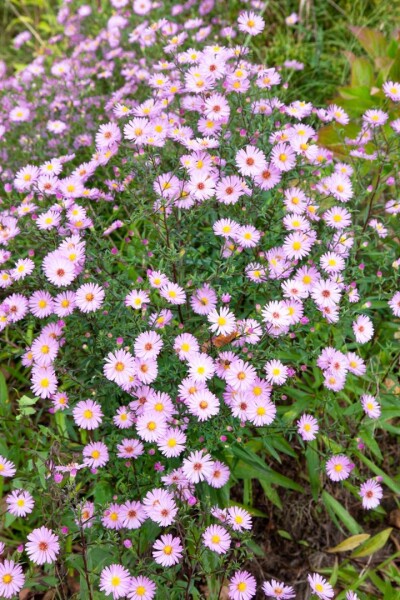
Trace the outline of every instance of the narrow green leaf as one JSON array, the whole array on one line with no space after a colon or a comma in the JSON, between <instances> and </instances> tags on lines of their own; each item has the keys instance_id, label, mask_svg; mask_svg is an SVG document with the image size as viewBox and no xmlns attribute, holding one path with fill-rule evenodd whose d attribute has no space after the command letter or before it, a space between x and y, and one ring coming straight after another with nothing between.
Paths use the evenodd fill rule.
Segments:
<instances>
[{"instance_id":1,"label":"narrow green leaf","mask_svg":"<svg viewBox=\"0 0 400 600\"><path fill-rule=\"evenodd\" d=\"M317 447L316 442L312 441L308 445L305 453L306 457L307 468L310 481L312 495L315 502L318 498L321 487L320 470L320 461L319 456L317 452Z\"/></svg>"},{"instance_id":2,"label":"narrow green leaf","mask_svg":"<svg viewBox=\"0 0 400 600\"><path fill-rule=\"evenodd\" d=\"M362 528L343 506L340 502L339 502L332 496L328 492L324 491L322 495L323 500L327 508L331 510L351 533L355 535L362 532Z\"/></svg>"},{"instance_id":3,"label":"narrow green leaf","mask_svg":"<svg viewBox=\"0 0 400 600\"><path fill-rule=\"evenodd\" d=\"M388 540L393 529L391 528L387 528L374 536L368 540L358 548L351 554L351 558L358 558L368 556L375 553L379 550L385 545Z\"/></svg>"},{"instance_id":4,"label":"narrow green leaf","mask_svg":"<svg viewBox=\"0 0 400 600\"><path fill-rule=\"evenodd\" d=\"M354 535L344 540L340 543L334 547L327 549L326 552L331 553L341 552L345 552L353 549L357 547L370 538L370 534L357 534L359 535Z\"/></svg>"}]
</instances>

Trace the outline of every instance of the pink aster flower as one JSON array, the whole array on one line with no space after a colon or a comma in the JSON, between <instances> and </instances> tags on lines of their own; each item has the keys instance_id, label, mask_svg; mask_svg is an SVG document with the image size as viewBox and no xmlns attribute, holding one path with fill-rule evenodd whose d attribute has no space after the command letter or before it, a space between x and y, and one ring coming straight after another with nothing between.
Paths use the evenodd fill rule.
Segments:
<instances>
[{"instance_id":1,"label":"pink aster flower","mask_svg":"<svg viewBox=\"0 0 400 600\"><path fill-rule=\"evenodd\" d=\"M238 227L233 237L234 241L239 245L244 248L253 248L257 245L261 238L261 234L256 228L251 225L245 225Z\"/></svg>"},{"instance_id":2,"label":"pink aster flower","mask_svg":"<svg viewBox=\"0 0 400 600\"><path fill-rule=\"evenodd\" d=\"M327 462L326 465L326 471L329 477L333 481L340 481L348 478L351 472L354 467L353 463L344 455L337 454L339 455L332 456Z\"/></svg>"},{"instance_id":3,"label":"pink aster flower","mask_svg":"<svg viewBox=\"0 0 400 600\"><path fill-rule=\"evenodd\" d=\"M65 410L69 405L69 399L66 393L64 392L56 392L58 393L54 395L51 400L55 412L58 410Z\"/></svg>"},{"instance_id":4,"label":"pink aster flower","mask_svg":"<svg viewBox=\"0 0 400 600\"><path fill-rule=\"evenodd\" d=\"M310 233L311 232L305 232L297 231L288 235L287 235L284 241L283 247L283 251L286 258L290 259L299 260L303 258L309 254L311 250L314 240Z\"/></svg>"},{"instance_id":5,"label":"pink aster flower","mask_svg":"<svg viewBox=\"0 0 400 600\"><path fill-rule=\"evenodd\" d=\"M93 430L99 427L102 421L103 414L100 406L97 402L87 399L77 403L72 412L75 423L82 429Z\"/></svg>"},{"instance_id":6,"label":"pink aster flower","mask_svg":"<svg viewBox=\"0 0 400 600\"><path fill-rule=\"evenodd\" d=\"M41 565L45 563L51 564L55 561L59 552L60 548L58 540L58 536L54 534L51 530L45 527L41 527L32 531L27 537L28 541L25 547L27 553L30 559L36 564Z\"/></svg>"},{"instance_id":7,"label":"pink aster flower","mask_svg":"<svg viewBox=\"0 0 400 600\"><path fill-rule=\"evenodd\" d=\"M303 414L296 424L297 426L297 431L304 441L311 441L315 439L319 429L318 421L312 416L308 414Z\"/></svg>"},{"instance_id":8,"label":"pink aster flower","mask_svg":"<svg viewBox=\"0 0 400 600\"><path fill-rule=\"evenodd\" d=\"M236 506L231 506L233 507L228 508L228 513L227 522L232 526L233 530L237 531L250 530L252 527L252 520L250 515L247 511L240 507Z\"/></svg>"},{"instance_id":9,"label":"pink aster flower","mask_svg":"<svg viewBox=\"0 0 400 600\"><path fill-rule=\"evenodd\" d=\"M274 167L280 171L283 172L289 171L295 167L296 163L296 155L292 148L288 144L284 143L278 143L273 149L271 153L271 162Z\"/></svg>"},{"instance_id":10,"label":"pink aster flower","mask_svg":"<svg viewBox=\"0 0 400 600\"><path fill-rule=\"evenodd\" d=\"M158 371L158 364L156 359L152 359L136 358L135 360L136 370L136 374L138 379L141 383L148 384L152 383L157 377Z\"/></svg>"},{"instance_id":11,"label":"pink aster flower","mask_svg":"<svg viewBox=\"0 0 400 600\"><path fill-rule=\"evenodd\" d=\"M226 307L222 307L218 311L214 309L206 316L210 324L210 330L218 335L223 335L225 336L231 334L235 330L236 326L236 319L234 314Z\"/></svg>"},{"instance_id":12,"label":"pink aster flower","mask_svg":"<svg viewBox=\"0 0 400 600\"><path fill-rule=\"evenodd\" d=\"M186 443L186 436L183 432L176 428L168 428L163 436L158 440L157 444L162 454L168 458L175 457L179 456L185 449Z\"/></svg>"},{"instance_id":13,"label":"pink aster flower","mask_svg":"<svg viewBox=\"0 0 400 600\"><path fill-rule=\"evenodd\" d=\"M349 201L353 197L353 193L352 184L350 178L344 174L340 173L335 173L328 177L324 181L325 185L330 193L338 200L345 203Z\"/></svg>"},{"instance_id":14,"label":"pink aster flower","mask_svg":"<svg viewBox=\"0 0 400 600\"><path fill-rule=\"evenodd\" d=\"M256 580L251 574L246 571L237 571L229 581L229 595L232 600L249 600L255 596L256 590Z\"/></svg>"},{"instance_id":15,"label":"pink aster flower","mask_svg":"<svg viewBox=\"0 0 400 600\"><path fill-rule=\"evenodd\" d=\"M308 575L308 581L313 593L317 595L321 600L329 600L334 597L334 592L332 586L320 575L315 573Z\"/></svg>"},{"instance_id":16,"label":"pink aster flower","mask_svg":"<svg viewBox=\"0 0 400 600\"><path fill-rule=\"evenodd\" d=\"M42 334L32 343L31 350L32 354L35 364L41 367L46 367L50 366L55 359L58 353L59 345L57 341L48 335Z\"/></svg>"},{"instance_id":17,"label":"pink aster flower","mask_svg":"<svg viewBox=\"0 0 400 600\"><path fill-rule=\"evenodd\" d=\"M195 393L187 400L187 404L189 412L197 417L201 421L207 420L219 413L219 400L213 393L206 389L205 389Z\"/></svg>"},{"instance_id":18,"label":"pink aster flower","mask_svg":"<svg viewBox=\"0 0 400 600\"><path fill-rule=\"evenodd\" d=\"M400 291L397 291L389 301L388 303L392 311L395 316L400 317Z\"/></svg>"},{"instance_id":19,"label":"pink aster flower","mask_svg":"<svg viewBox=\"0 0 400 600\"><path fill-rule=\"evenodd\" d=\"M120 429L125 429L129 428L133 425L134 421L134 414L125 406L121 406L117 411L113 418L114 424Z\"/></svg>"},{"instance_id":20,"label":"pink aster flower","mask_svg":"<svg viewBox=\"0 0 400 600\"><path fill-rule=\"evenodd\" d=\"M394 102L399 102L400 100L400 83L391 81L388 81L383 84L383 88L384 94Z\"/></svg>"},{"instance_id":21,"label":"pink aster flower","mask_svg":"<svg viewBox=\"0 0 400 600\"><path fill-rule=\"evenodd\" d=\"M66 291L59 294L54 298L53 304L53 308L54 312L58 317L62 318L71 314L76 306L75 299L75 292L70 291Z\"/></svg>"},{"instance_id":22,"label":"pink aster flower","mask_svg":"<svg viewBox=\"0 0 400 600\"><path fill-rule=\"evenodd\" d=\"M11 271L11 275L14 280L19 280L23 279L28 275L32 273L35 267L34 262L30 259L19 259L15 264L14 268Z\"/></svg>"},{"instance_id":23,"label":"pink aster flower","mask_svg":"<svg viewBox=\"0 0 400 600\"><path fill-rule=\"evenodd\" d=\"M53 311L53 300L51 296L48 292L39 290L33 293L29 299L29 308L32 313L35 317L42 318L49 316Z\"/></svg>"},{"instance_id":24,"label":"pink aster flower","mask_svg":"<svg viewBox=\"0 0 400 600\"><path fill-rule=\"evenodd\" d=\"M126 438L121 441L121 443L117 445L117 456L120 458L131 458L135 459L144 453L144 447L141 441L134 439L130 439Z\"/></svg>"},{"instance_id":25,"label":"pink aster flower","mask_svg":"<svg viewBox=\"0 0 400 600\"><path fill-rule=\"evenodd\" d=\"M145 304L149 302L149 295L147 291L137 290L133 290L126 296L125 301L125 305L131 307L136 310L140 310L143 306Z\"/></svg>"},{"instance_id":26,"label":"pink aster flower","mask_svg":"<svg viewBox=\"0 0 400 600\"><path fill-rule=\"evenodd\" d=\"M95 311L100 308L103 302L105 294L104 290L98 285L91 283L82 285L78 290L77 288L75 300L77 306L82 312L87 313Z\"/></svg>"},{"instance_id":27,"label":"pink aster flower","mask_svg":"<svg viewBox=\"0 0 400 600\"><path fill-rule=\"evenodd\" d=\"M148 578L144 576L140 576L131 578L130 591L128 592L128 596L129 600L151 600L155 597L156 591L156 585L153 581Z\"/></svg>"},{"instance_id":28,"label":"pink aster flower","mask_svg":"<svg viewBox=\"0 0 400 600\"><path fill-rule=\"evenodd\" d=\"M369 479L360 486L360 491L359 493L362 499L362 504L364 508L368 510L378 507L383 496L383 491L381 485L377 481L373 479Z\"/></svg>"},{"instance_id":29,"label":"pink aster flower","mask_svg":"<svg viewBox=\"0 0 400 600\"><path fill-rule=\"evenodd\" d=\"M262 310L262 314L263 320L267 323L277 327L285 327L291 323L291 319L290 315L289 310L284 302L280 301L272 301L267 304Z\"/></svg>"},{"instance_id":30,"label":"pink aster flower","mask_svg":"<svg viewBox=\"0 0 400 600\"><path fill-rule=\"evenodd\" d=\"M114 530L118 530L122 528L123 524L121 514L121 506L113 502L105 511L104 509L103 515L101 519L103 526L109 529Z\"/></svg>"},{"instance_id":31,"label":"pink aster flower","mask_svg":"<svg viewBox=\"0 0 400 600\"><path fill-rule=\"evenodd\" d=\"M248 404L245 414L248 420L252 422L257 427L263 426L271 424L274 420L276 415L276 407L269 399L260 397L259 398L251 399Z\"/></svg>"},{"instance_id":32,"label":"pink aster flower","mask_svg":"<svg viewBox=\"0 0 400 600\"><path fill-rule=\"evenodd\" d=\"M262 588L267 597L274 598L278 600L288 600L295 597L295 593L293 587L287 586L283 583L272 579L271 581L267 581L263 583Z\"/></svg>"},{"instance_id":33,"label":"pink aster flower","mask_svg":"<svg viewBox=\"0 0 400 600\"><path fill-rule=\"evenodd\" d=\"M237 176L225 176L218 182L216 186L216 190L215 194L217 199L222 203L228 205L235 204L244 193L245 185L245 181L241 178Z\"/></svg>"},{"instance_id":34,"label":"pink aster flower","mask_svg":"<svg viewBox=\"0 0 400 600\"><path fill-rule=\"evenodd\" d=\"M246 362L241 359L237 359L231 363L229 370L227 371L226 378L227 383L236 391L245 391L249 389L254 382L256 377L256 371L253 366Z\"/></svg>"},{"instance_id":35,"label":"pink aster flower","mask_svg":"<svg viewBox=\"0 0 400 600\"><path fill-rule=\"evenodd\" d=\"M374 333L374 330L372 322L368 316L364 315L360 315L352 324L353 331L357 342L362 344L366 343L372 339Z\"/></svg>"},{"instance_id":36,"label":"pink aster flower","mask_svg":"<svg viewBox=\"0 0 400 600\"><path fill-rule=\"evenodd\" d=\"M258 15L252 11L241 13L238 19L238 29L243 32L247 33L252 36L254 36L262 32L265 26L265 23L261 16Z\"/></svg>"},{"instance_id":37,"label":"pink aster flower","mask_svg":"<svg viewBox=\"0 0 400 600\"><path fill-rule=\"evenodd\" d=\"M136 425L137 432L140 437L147 442L157 442L160 438L164 436L167 428L165 417L154 411L147 413L147 412L138 417Z\"/></svg>"},{"instance_id":38,"label":"pink aster flower","mask_svg":"<svg viewBox=\"0 0 400 600\"><path fill-rule=\"evenodd\" d=\"M131 578L129 571L119 564L113 564L112 566L106 567L101 571L100 578L100 590L104 592L106 596L112 595L114 600L125 597L129 590L130 590Z\"/></svg>"},{"instance_id":39,"label":"pink aster flower","mask_svg":"<svg viewBox=\"0 0 400 600\"><path fill-rule=\"evenodd\" d=\"M189 371L190 376L195 382L200 383L212 378L215 372L215 365L213 359L205 353L199 353L191 355L188 361Z\"/></svg>"},{"instance_id":40,"label":"pink aster flower","mask_svg":"<svg viewBox=\"0 0 400 600\"><path fill-rule=\"evenodd\" d=\"M110 352L106 359L106 363L104 366L104 376L111 381L115 381L119 385L128 384L135 375L136 371L135 359L130 353L121 349L116 351L114 354Z\"/></svg>"},{"instance_id":41,"label":"pink aster flower","mask_svg":"<svg viewBox=\"0 0 400 600\"><path fill-rule=\"evenodd\" d=\"M354 592L353 591L350 591L346 592L346 600L359 600L359 599L358 595Z\"/></svg>"},{"instance_id":42,"label":"pink aster flower","mask_svg":"<svg viewBox=\"0 0 400 600\"><path fill-rule=\"evenodd\" d=\"M25 576L20 565L11 560L6 559L4 562L0 563L0 596L3 598L11 598L16 596L24 586L25 580Z\"/></svg>"},{"instance_id":43,"label":"pink aster flower","mask_svg":"<svg viewBox=\"0 0 400 600\"><path fill-rule=\"evenodd\" d=\"M346 356L347 360L347 367L350 373L358 376L363 375L366 371L366 366L364 360L355 353L353 352L348 352Z\"/></svg>"},{"instance_id":44,"label":"pink aster flower","mask_svg":"<svg viewBox=\"0 0 400 600\"><path fill-rule=\"evenodd\" d=\"M55 394L57 390L57 379L54 370L51 366L46 367L41 367L35 368L32 372L32 376L31 381L32 383L31 388L35 395L41 398L48 398Z\"/></svg>"},{"instance_id":45,"label":"pink aster flower","mask_svg":"<svg viewBox=\"0 0 400 600\"><path fill-rule=\"evenodd\" d=\"M206 478L211 477L213 469L214 462L209 454L205 454L201 451L194 451L183 461L182 468L184 474L190 483L198 483Z\"/></svg>"},{"instance_id":46,"label":"pink aster flower","mask_svg":"<svg viewBox=\"0 0 400 600\"><path fill-rule=\"evenodd\" d=\"M165 535L162 535L160 539L156 541L153 547L153 557L156 563L160 564L165 567L173 566L179 562L182 557L183 549L180 539L169 534Z\"/></svg>"},{"instance_id":47,"label":"pink aster flower","mask_svg":"<svg viewBox=\"0 0 400 600\"><path fill-rule=\"evenodd\" d=\"M388 114L381 110L377 109L370 109L365 112L362 118L364 123L365 123L372 127L377 127L381 126L385 124L388 118Z\"/></svg>"},{"instance_id":48,"label":"pink aster flower","mask_svg":"<svg viewBox=\"0 0 400 600\"><path fill-rule=\"evenodd\" d=\"M12 477L16 474L16 469L14 463L6 459L2 456L0 456L0 476L5 477Z\"/></svg>"},{"instance_id":49,"label":"pink aster flower","mask_svg":"<svg viewBox=\"0 0 400 600\"><path fill-rule=\"evenodd\" d=\"M237 152L235 161L241 174L244 176L256 176L261 170L265 168L266 164L266 160L263 152L254 146L249 145Z\"/></svg>"},{"instance_id":50,"label":"pink aster flower","mask_svg":"<svg viewBox=\"0 0 400 600\"><path fill-rule=\"evenodd\" d=\"M281 170L277 168L273 165L267 162L263 169L260 170L254 177L254 184L258 187L263 190L268 190L273 188L277 186L281 180L282 174Z\"/></svg>"},{"instance_id":51,"label":"pink aster flower","mask_svg":"<svg viewBox=\"0 0 400 600\"><path fill-rule=\"evenodd\" d=\"M381 408L375 397L371 395L365 394L361 396L361 403L364 411L370 418L375 419L379 418L381 412Z\"/></svg>"},{"instance_id":52,"label":"pink aster flower","mask_svg":"<svg viewBox=\"0 0 400 600\"><path fill-rule=\"evenodd\" d=\"M126 501L120 508L120 517L122 521L123 526L128 529L132 530L140 528L141 524L148 518L141 503L137 501Z\"/></svg>"},{"instance_id":53,"label":"pink aster flower","mask_svg":"<svg viewBox=\"0 0 400 600\"><path fill-rule=\"evenodd\" d=\"M90 467L95 468L102 467L107 463L109 459L109 455L107 447L103 442L93 442L86 445L83 449L83 459L84 464Z\"/></svg>"},{"instance_id":54,"label":"pink aster flower","mask_svg":"<svg viewBox=\"0 0 400 600\"><path fill-rule=\"evenodd\" d=\"M287 380L288 374L288 368L281 363L281 361L275 360L271 360L266 363L264 367L266 374L266 379L270 384L281 385Z\"/></svg>"},{"instance_id":55,"label":"pink aster flower","mask_svg":"<svg viewBox=\"0 0 400 600\"><path fill-rule=\"evenodd\" d=\"M100 126L97 134L96 135L96 143L97 147L101 149L105 149L120 141L121 139L121 133L117 125L114 123L109 122L109 123Z\"/></svg>"},{"instance_id":56,"label":"pink aster flower","mask_svg":"<svg viewBox=\"0 0 400 600\"><path fill-rule=\"evenodd\" d=\"M153 331L148 331L140 334L136 339L134 345L135 352L136 356L142 358L146 359L151 358L156 358L160 352L163 346L163 342L160 335Z\"/></svg>"},{"instance_id":57,"label":"pink aster flower","mask_svg":"<svg viewBox=\"0 0 400 600\"><path fill-rule=\"evenodd\" d=\"M187 182L187 189L191 196L197 200L202 201L210 198L214 195L215 191L215 182L214 178L207 173L197 172L199 173L192 173L191 179Z\"/></svg>"},{"instance_id":58,"label":"pink aster flower","mask_svg":"<svg viewBox=\"0 0 400 600\"><path fill-rule=\"evenodd\" d=\"M59 252L55 251L45 257L42 267L46 277L53 284L58 287L68 286L77 276L74 265L72 262L62 256Z\"/></svg>"},{"instance_id":59,"label":"pink aster flower","mask_svg":"<svg viewBox=\"0 0 400 600\"><path fill-rule=\"evenodd\" d=\"M198 354L200 349L199 344L197 340L192 334L185 333L176 337L174 341L174 350L178 355L180 360L188 360L192 354Z\"/></svg>"},{"instance_id":60,"label":"pink aster flower","mask_svg":"<svg viewBox=\"0 0 400 600\"><path fill-rule=\"evenodd\" d=\"M206 475L206 479L208 484L212 487L218 489L224 486L229 480L230 476L230 472L229 467L223 463L219 461L214 461L211 473Z\"/></svg>"},{"instance_id":61,"label":"pink aster flower","mask_svg":"<svg viewBox=\"0 0 400 600\"><path fill-rule=\"evenodd\" d=\"M186 300L186 295L183 289L177 284L170 282L160 288L160 295L171 303L171 304L176 305L184 304Z\"/></svg>"},{"instance_id":62,"label":"pink aster flower","mask_svg":"<svg viewBox=\"0 0 400 600\"><path fill-rule=\"evenodd\" d=\"M229 548L231 543L231 537L228 532L225 528L219 525L212 525L207 527L202 536L203 544L208 548L214 552L218 554L225 554Z\"/></svg>"},{"instance_id":63,"label":"pink aster flower","mask_svg":"<svg viewBox=\"0 0 400 600\"><path fill-rule=\"evenodd\" d=\"M328 226L334 229L342 229L347 227L351 225L351 215L347 209L338 206L337 207L333 207L325 212L323 215L323 219L324 219Z\"/></svg>"},{"instance_id":64,"label":"pink aster flower","mask_svg":"<svg viewBox=\"0 0 400 600\"><path fill-rule=\"evenodd\" d=\"M78 508L78 515L76 521L75 521L79 527L88 528L92 527L93 523L93 518L95 510L94 503L89 501L87 501Z\"/></svg>"},{"instance_id":65,"label":"pink aster flower","mask_svg":"<svg viewBox=\"0 0 400 600\"><path fill-rule=\"evenodd\" d=\"M24 517L32 512L35 503L30 493L24 490L15 490L6 497L6 501L8 505L8 511L13 515L20 517Z\"/></svg>"},{"instance_id":66,"label":"pink aster flower","mask_svg":"<svg viewBox=\"0 0 400 600\"><path fill-rule=\"evenodd\" d=\"M190 303L193 310L196 314L202 315L206 315L210 313L215 308L217 301L217 296L214 290L206 284L201 288L197 289L190 299Z\"/></svg>"},{"instance_id":67,"label":"pink aster flower","mask_svg":"<svg viewBox=\"0 0 400 600\"><path fill-rule=\"evenodd\" d=\"M213 93L205 100L204 107L204 113L207 118L212 121L219 121L228 117L229 117L230 111L229 103L224 96L218 93Z\"/></svg>"},{"instance_id":68,"label":"pink aster flower","mask_svg":"<svg viewBox=\"0 0 400 600\"><path fill-rule=\"evenodd\" d=\"M311 295L314 300L316 304L324 308L327 307L333 307L340 302L341 291L338 285L330 280L326 280L320 279L314 283L311 289Z\"/></svg>"}]
</instances>

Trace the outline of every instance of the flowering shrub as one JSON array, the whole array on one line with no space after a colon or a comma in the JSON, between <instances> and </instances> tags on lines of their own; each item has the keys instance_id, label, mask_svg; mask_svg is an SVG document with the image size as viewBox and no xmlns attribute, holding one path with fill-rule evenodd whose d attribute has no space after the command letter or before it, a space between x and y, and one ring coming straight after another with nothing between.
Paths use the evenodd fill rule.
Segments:
<instances>
[{"instance_id":1,"label":"flowering shrub","mask_svg":"<svg viewBox=\"0 0 400 600\"><path fill-rule=\"evenodd\" d=\"M384 546L392 530L385 529L372 539L337 497L343 488L356 509L386 514L381 499L400 490L379 447L379 436L399 434L395 379L399 355L396 339L400 312L397 184L400 83L390 81L383 84L384 108L367 110L358 121L335 104L320 108L300 99L287 103L282 69L256 63L251 54L252 37L262 32L265 24L257 2L233 23L210 17L213 1L161 7L147 0L112 0L102 15L87 6L65 2L58 15L64 38L50 40L49 51L12 77L3 69L0 123L4 189L0 219L0 326L5 346L6 372L16 378L20 389L1 388L4 431L0 446L0 480L4 481L7 536L0 568L0 595L12 599L25 585L31 589L58 588L60 597L153 599L227 598L246 600L256 597L295 598L296 582L259 577L251 558L265 553L252 537L253 518L265 516L251 500L251 480L257 480L272 506L285 506L281 488L303 494L307 487L338 528L356 536L348 547L366 555ZM309 591L322 600L332 598L338 575L329 582L325 572L308 573ZM336 588L348 600L369 597L356 571ZM344 161L322 145L319 136L329 122L335 129ZM302 477L289 476L281 466L283 459L302 471ZM79 591L71 592L67 577L79 577ZM59 57L57 43L65 44L65 56Z\"/></svg>"}]
</instances>

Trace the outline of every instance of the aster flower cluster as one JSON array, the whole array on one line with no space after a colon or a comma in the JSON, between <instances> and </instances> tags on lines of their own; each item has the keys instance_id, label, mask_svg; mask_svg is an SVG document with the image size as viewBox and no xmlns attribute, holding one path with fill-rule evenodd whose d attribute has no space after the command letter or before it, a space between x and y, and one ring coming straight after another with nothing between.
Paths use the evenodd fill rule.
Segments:
<instances>
[{"instance_id":1,"label":"aster flower cluster","mask_svg":"<svg viewBox=\"0 0 400 600\"><path fill-rule=\"evenodd\" d=\"M230 485L241 478L236 463L251 455L263 471L270 434L281 435L276 451L323 455L317 478L335 490L349 477L357 503L367 511L378 507L385 493L379 477L366 476L359 439L348 431L366 432L372 422L378 427L385 408L395 409L375 377L370 353L383 322L370 299L391 318L400 317L400 293L395 280L400 261L397 247L391 245L381 266L387 276L375 296L372 272L363 278L369 245L379 254L394 231L400 211L392 158L398 148L400 84L392 81L382 84L388 110L368 110L354 127L345 159L324 146L321 132L330 122L343 138L352 117L336 104L321 108L286 95L281 67L255 63L250 53L248 40L264 31L265 21L257 1L233 23L204 20L214 2L172 4L171 18L160 17L160 4L146 0L112 0L105 26L92 37L86 31L92 8L65 2L57 15L69 51L64 59L38 57L16 75L1 79L0 145L6 167L0 171L4 192L0 215L0 331L10 343L10 356L19 361L33 398L19 397L20 418L44 418L57 432L51 454L35 454L26 466L5 446L0 461L0 476L6 479L6 506L10 516L38 524L21 540L30 563L44 569L72 550L71 539L81 546L82 572L87 573L87 540L108 552L104 561L94 567L97 588L108 597L148 600L164 597L162 586L185 585L186 599L196 583L218 576L232 600L251 600L259 590L269 598L295 598L294 588L276 579L260 582L244 567L251 554L252 509L229 497ZM22 589L26 577L20 564L6 557L0 564L0 595L10 599ZM33 486L23 484L35 464L42 489L48 488L60 515L59 524L39 509ZM308 574L311 592L323 600L334 597L333 587L318 573ZM29 164L14 160L4 145L18 135ZM38 148L29 137L28 123L41 123ZM389 347L385 376L396 366L396 357ZM352 428L336 426L343 413L352 420ZM296 24L298 15L289 15L287 25ZM385 169L376 167L383 151ZM16 47L30 39L18 36Z\"/></svg>"}]
</instances>

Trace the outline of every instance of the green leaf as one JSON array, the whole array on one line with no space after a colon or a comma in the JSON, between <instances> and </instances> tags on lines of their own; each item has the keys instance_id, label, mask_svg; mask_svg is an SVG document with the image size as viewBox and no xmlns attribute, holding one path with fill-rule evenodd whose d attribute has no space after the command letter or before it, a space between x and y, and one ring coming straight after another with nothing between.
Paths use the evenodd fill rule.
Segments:
<instances>
[{"instance_id":1,"label":"green leaf","mask_svg":"<svg viewBox=\"0 0 400 600\"><path fill-rule=\"evenodd\" d=\"M6 404L8 400L8 393L6 381L3 373L0 370L0 404Z\"/></svg>"},{"instance_id":2,"label":"green leaf","mask_svg":"<svg viewBox=\"0 0 400 600\"><path fill-rule=\"evenodd\" d=\"M255 472L256 474L255 478L262 479L271 484L275 484L288 489L292 489L304 493L304 488L291 479L275 471L265 464L263 460L254 453L245 448L240 448L236 446L231 446L230 451L236 456L245 464L244 468L242 470L242 475L238 475L241 478L253 478ZM236 469L240 467L240 464L233 467L233 473L237 475L237 474ZM247 466L251 467L253 470L253 475L250 475ZM246 476L246 470L248 473L247 477Z\"/></svg>"},{"instance_id":3,"label":"green leaf","mask_svg":"<svg viewBox=\"0 0 400 600\"><path fill-rule=\"evenodd\" d=\"M372 86L374 78L374 72L373 67L369 60L365 58L361 58L357 57L352 61L351 68L351 85L355 87L360 86L368 86L369 88Z\"/></svg>"},{"instance_id":4,"label":"green leaf","mask_svg":"<svg viewBox=\"0 0 400 600\"><path fill-rule=\"evenodd\" d=\"M20 407L31 406L36 404L39 399L38 397L31 398L25 395L18 399L18 404Z\"/></svg>"},{"instance_id":5,"label":"green leaf","mask_svg":"<svg viewBox=\"0 0 400 600\"><path fill-rule=\"evenodd\" d=\"M316 442L312 441L313 442L308 443L305 454L306 458L307 468L310 481L312 495L315 501L318 499L319 493L321 488L320 469L320 460L318 455Z\"/></svg>"},{"instance_id":6,"label":"green leaf","mask_svg":"<svg viewBox=\"0 0 400 600\"><path fill-rule=\"evenodd\" d=\"M388 43L385 37L381 32L365 27L350 26L350 30L370 57L374 59L378 57L384 57L387 53Z\"/></svg>"},{"instance_id":7,"label":"green leaf","mask_svg":"<svg viewBox=\"0 0 400 600\"><path fill-rule=\"evenodd\" d=\"M267 482L262 479L259 479L260 483L263 489L265 495L267 499L273 503L277 508L282 509L283 507L280 497L275 488L271 487L268 482Z\"/></svg>"},{"instance_id":8,"label":"green leaf","mask_svg":"<svg viewBox=\"0 0 400 600\"><path fill-rule=\"evenodd\" d=\"M372 471L377 475L381 476L384 484L388 487L394 492L399 495L400 493L400 486L392 479L381 469L377 466L361 452L357 450L354 450L354 454Z\"/></svg>"},{"instance_id":9,"label":"green leaf","mask_svg":"<svg viewBox=\"0 0 400 600\"><path fill-rule=\"evenodd\" d=\"M387 528L374 536L368 540L357 549L351 554L351 558L358 558L372 555L379 550L385 545L388 540L393 529L391 528Z\"/></svg>"},{"instance_id":10,"label":"green leaf","mask_svg":"<svg viewBox=\"0 0 400 600\"><path fill-rule=\"evenodd\" d=\"M355 535L362 532L362 528L343 506L343 505L327 492L323 490L322 497L325 505L329 512L333 512L337 517L350 532Z\"/></svg>"},{"instance_id":11,"label":"green leaf","mask_svg":"<svg viewBox=\"0 0 400 600\"><path fill-rule=\"evenodd\" d=\"M346 539L334 547L328 549L325 551L329 553L344 552L351 550L357 547L368 539L370 538L370 534L357 534L359 535L354 535Z\"/></svg>"}]
</instances>

